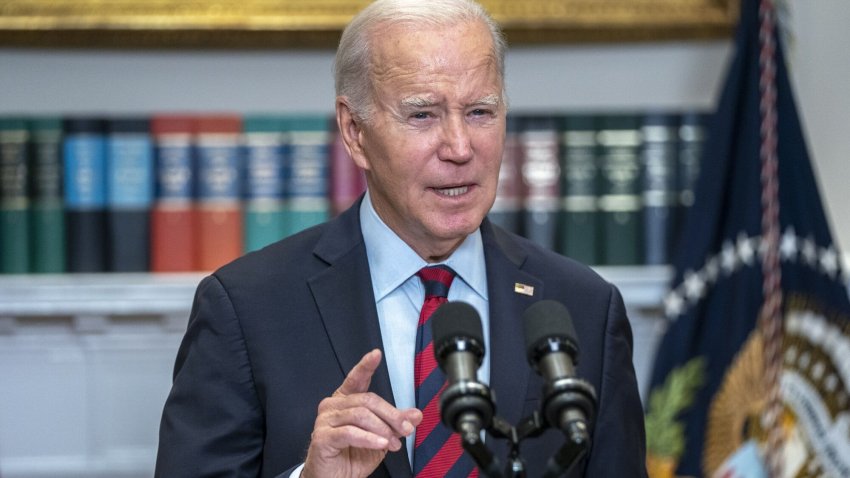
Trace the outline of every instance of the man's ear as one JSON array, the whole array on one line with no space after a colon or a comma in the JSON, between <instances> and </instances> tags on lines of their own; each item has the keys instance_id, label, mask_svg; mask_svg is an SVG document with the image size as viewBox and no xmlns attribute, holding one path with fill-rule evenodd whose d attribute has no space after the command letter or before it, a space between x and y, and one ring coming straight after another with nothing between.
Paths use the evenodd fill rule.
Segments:
<instances>
[{"instance_id":1,"label":"man's ear","mask_svg":"<svg viewBox=\"0 0 850 478\"><path fill-rule=\"evenodd\" d=\"M336 117L338 128L347 152L358 167L364 170L370 169L368 159L365 154L362 142L362 121L355 117L346 97L341 96L336 98Z\"/></svg>"}]
</instances>

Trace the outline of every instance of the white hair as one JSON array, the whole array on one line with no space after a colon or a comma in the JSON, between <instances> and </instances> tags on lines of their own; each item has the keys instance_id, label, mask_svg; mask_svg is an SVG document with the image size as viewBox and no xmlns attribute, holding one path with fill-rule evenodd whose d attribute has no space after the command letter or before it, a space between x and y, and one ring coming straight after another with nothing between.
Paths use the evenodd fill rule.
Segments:
<instances>
[{"instance_id":1,"label":"white hair","mask_svg":"<svg viewBox=\"0 0 850 478\"><path fill-rule=\"evenodd\" d=\"M468 21L482 21L488 28L492 39L493 51L500 77L504 81L504 58L506 47L506 42L499 26L481 5L472 0L376 0L355 16L342 33L334 64L335 91L337 96L347 97L354 117L368 123L373 109L370 64L370 44L373 30L380 25L410 23L432 27L449 26Z\"/></svg>"}]
</instances>

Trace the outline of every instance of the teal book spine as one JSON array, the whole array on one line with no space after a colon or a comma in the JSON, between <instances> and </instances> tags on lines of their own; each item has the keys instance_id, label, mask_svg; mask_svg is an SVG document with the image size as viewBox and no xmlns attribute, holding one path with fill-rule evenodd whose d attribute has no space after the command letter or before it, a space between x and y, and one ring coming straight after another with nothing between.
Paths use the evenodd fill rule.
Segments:
<instances>
[{"instance_id":1,"label":"teal book spine","mask_svg":"<svg viewBox=\"0 0 850 478\"><path fill-rule=\"evenodd\" d=\"M597 133L597 116L583 114L570 114L563 118L561 140L561 161L562 201L560 213L558 251L585 264L600 264L600 246L601 228L598 209L599 191L599 166L597 158L598 148L596 137Z\"/></svg>"},{"instance_id":2,"label":"teal book spine","mask_svg":"<svg viewBox=\"0 0 850 478\"><path fill-rule=\"evenodd\" d=\"M293 116L288 119L289 153L286 168L286 182L285 235L291 235L327 220L330 216L329 171L329 149L331 137L328 118L324 116Z\"/></svg>"},{"instance_id":3,"label":"teal book spine","mask_svg":"<svg viewBox=\"0 0 850 478\"><path fill-rule=\"evenodd\" d=\"M62 144L63 131L61 118L48 116L32 118L28 121L31 133L30 176L30 253L31 271L35 273L62 273L66 271L65 241L66 233L64 211L63 183Z\"/></svg>"},{"instance_id":4,"label":"teal book spine","mask_svg":"<svg viewBox=\"0 0 850 478\"><path fill-rule=\"evenodd\" d=\"M257 250L283 238L286 233L284 206L284 168L287 156L286 118L277 116L248 116L243 119L245 150L245 167L246 171L244 227L244 244L246 252Z\"/></svg>"},{"instance_id":5,"label":"teal book spine","mask_svg":"<svg viewBox=\"0 0 850 478\"><path fill-rule=\"evenodd\" d=\"M643 260L640 182L641 172L639 161L639 150L641 143L641 135L638 115L626 115L608 114L603 116L600 131L597 136L600 146L601 183L600 206L603 230L602 264L607 265L641 265Z\"/></svg>"},{"instance_id":6,"label":"teal book spine","mask_svg":"<svg viewBox=\"0 0 850 478\"><path fill-rule=\"evenodd\" d=\"M28 217L29 199L27 183L28 173L28 160L29 136L25 118L0 117L0 273L26 273L30 271L29 256L29 232Z\"/></svg>"}]
</instances>

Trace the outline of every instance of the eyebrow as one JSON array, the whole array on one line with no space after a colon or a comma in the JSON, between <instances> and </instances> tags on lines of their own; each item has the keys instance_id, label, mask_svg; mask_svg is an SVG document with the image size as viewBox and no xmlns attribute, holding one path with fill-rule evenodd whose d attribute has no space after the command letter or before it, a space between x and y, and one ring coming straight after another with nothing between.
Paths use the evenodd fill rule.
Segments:
<instances>
[{"instance_id":1,"label":"eyebrow","mask_svg":"<svg viewBox=\"0 0 850 478\"><path fill-rule=\"evenodd\" d=\"M418 96L412 96L401 100L401 106L421 108L433 106L437 103L426 98ZM499 95L495 94L491 94L471 102L471 105L481 105L496 106L501 103L501 99Z\"/></svg>"},{"instance_id":2,"label":"eyebrow","mask_svg":"<svg viewBox=\"0 0 850 478\"><path fill-rule=\"evenodd\" d=\"M501 100L500 96L496 94L490 94L473 102L473 105L483 105L496 106L500 104Z\"/></svg>"},{"instance_id":3,"label":"eyebrow","mask_svg":"<svg viewBox=\"0 0 850 478\"><path fill-rule=\"evenodd\" d=\"M415 96L411 97L408 97L401 100L401 105L408 107L415 107L419 108L433 106L435 102L420 96Z\"/></svg>"}]
</instances>

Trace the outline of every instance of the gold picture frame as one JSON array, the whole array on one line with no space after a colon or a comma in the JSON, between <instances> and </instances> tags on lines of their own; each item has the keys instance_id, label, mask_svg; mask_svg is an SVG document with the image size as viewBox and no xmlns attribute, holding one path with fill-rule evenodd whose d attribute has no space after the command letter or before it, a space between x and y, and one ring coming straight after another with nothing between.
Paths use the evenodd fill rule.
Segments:
<instances>
[{"instance_id":1,"label":"gold picture frame","mask_svg":"<svg viewBox=\"0 0 850 478\"><path fill-rule=\"evenodd\" d=\"M4 0L0 4L0 46L14 47L111 48L239 48L262 49L297 48L334 48L343 27L369 0ZM652 41L719 38L728 37L737 19L739 0L479 0L502 25L510 44Z\"/></svg>"}]
</instances>

